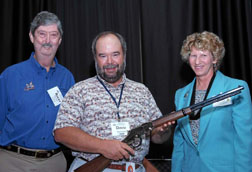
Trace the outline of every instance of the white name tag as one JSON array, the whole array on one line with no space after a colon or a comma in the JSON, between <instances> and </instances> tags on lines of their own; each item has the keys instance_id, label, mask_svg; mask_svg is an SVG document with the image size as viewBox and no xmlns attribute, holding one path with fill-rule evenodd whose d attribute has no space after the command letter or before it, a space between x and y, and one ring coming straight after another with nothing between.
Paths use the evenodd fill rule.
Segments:
<instances>
[{"instance_id":1,"label":"white name tag","mask_svg":"<svg viewBox=\"0 0 252 172\"><path fill-rule=\"evenodd\" d=\"M112 136L125 136L127 135L130 128L130 126L128 122L112 122L111 125L112 132Z\"/></svg>"},{"instance_id":2,"label":"white name tag","mask_svg":"<svg viewBox=\"0 0 252 172\"><path fill-rule=\"evenodd\" d=\"M135 163L131 162L126 162L126 172L135 172Z\"/></svg>"},{"instance_id":3,"label":"white name tag","mask_svg":"<svg viewBox=\"0 0 252 172\"><path fill-rule=\"evenodd\" d=\"M231 97L229 97L225 99L217 102L213 103L213 107L226 106L232 104L232 100Z\"/></svg>"},{"instance_id":4,"label":"white name tag","mask_svg":"<svg viewBox=\"0 0 252 172\"><path fill-rule=\"evenodd\" d=\"M50 97L54 104L54 106L57 106L62 102L63 96L61 92L58 87L59 86L56 86L48 90L47 91Z\"/></svg>"}]
</instances>

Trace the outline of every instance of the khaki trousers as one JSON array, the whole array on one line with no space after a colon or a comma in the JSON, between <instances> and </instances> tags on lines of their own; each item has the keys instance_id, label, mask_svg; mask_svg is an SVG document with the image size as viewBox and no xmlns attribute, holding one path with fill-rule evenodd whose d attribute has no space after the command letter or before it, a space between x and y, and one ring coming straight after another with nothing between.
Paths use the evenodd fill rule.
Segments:
<instances>
[{"instance_id":1,"label":"khaki trousers","mask_svg":"<svg viewBox=\"0 0 252 172\"><path fill-rule=\"evenodd\" d=\"M61 152L60 152L49 158L37 158L30 156L20 154L2 149L0 147L0 172L66 172L67 167L67 163L63 153Z\"/></svg>"}]
</instances>

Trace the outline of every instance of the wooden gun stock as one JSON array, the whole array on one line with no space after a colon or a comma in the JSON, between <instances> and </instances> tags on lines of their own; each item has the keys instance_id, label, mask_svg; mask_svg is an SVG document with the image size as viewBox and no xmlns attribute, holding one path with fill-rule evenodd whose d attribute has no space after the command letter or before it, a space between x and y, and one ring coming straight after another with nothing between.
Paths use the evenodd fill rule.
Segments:
<instances>
[{"instance_id":1,"label":"wooden gun stock","mask_svg":"<svg viewBox=\"0 0 252 172\"><path fill-rule=\"evenodd\" d=\"M86 163L75 170L73 171L78 172L100 172L104 170L107 166L111 164L112 160L111 160L107 158L102 155L100 156L99 156L94 159L93 160Z\"/></svg>"},{"instance_id":2,"label":"wooden gun stock","mask_svg":"<svg viewBox=\"0 0 252 172\"><path fill-rule=\"evenodd\" d=\"M239 94L244 87L240 86L239 87L213 97L193 105L174 112L169 113L169 114L155 120L151 122L143 124L140 126L131 130L128 136L122 141L128 144L133 139L135 134L144 133L146 133L145 130L151 130L164 124L165 123L169 122L174 121L187 115L189 115L196 110L200 109L206 106L225 99L232 96ZM104 170L112 161L113 160L108 159L102 155L101 155L96 158L88 162L77 169L76 168L75 172L100 172Z\"/></svg>"},{"instance_id":3,"label":"wooden gun stock","mask_svg":"<svg viewBox=\"0 0 252 172\"><path fill-rule=\"evenodd\" d=\"M78 172L100 172L109 165L113 161L109 159L108 159L101 155L81 166L75 170L73 171ZM146 172L159 172L157 168L151 164L152 163L145 158L144 157L143 164L146 170Z\"/></svg>"}]
</instances>

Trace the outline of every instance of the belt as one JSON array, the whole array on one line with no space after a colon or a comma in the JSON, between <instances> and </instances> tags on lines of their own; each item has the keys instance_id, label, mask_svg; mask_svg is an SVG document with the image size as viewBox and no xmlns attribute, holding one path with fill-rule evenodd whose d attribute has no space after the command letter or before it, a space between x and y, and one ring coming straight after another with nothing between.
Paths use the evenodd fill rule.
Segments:
<instances>
[{"instance_id":1,"label":"belt","mask_svg":"<svg viewBox=\"0 0 252 172\"><path fill-rule=\"evenodd\" d=\"M124 171L126 170L126 166L124 163L123 165L117 164L110 164L110 165L106 167L106 168L119 170ZM141 166L139 164L135 164L135 169L139 168Z\"/></svg>"},{"instance_id":2,"label":"belt","mask_svg":"<svg viewBox=\"0 0 252 172\"><path fill-rule=\"evenodd\" d=\"M48 158L60 152L62 150L59 148L52 150L34 150L34 151L29 149L25 149L25 148L14 145L11 145L7 146L2 146L0 147L6 150L14 152L25 155L30 156L32 156L36 158Z\"/></svg>"}]
</instances>

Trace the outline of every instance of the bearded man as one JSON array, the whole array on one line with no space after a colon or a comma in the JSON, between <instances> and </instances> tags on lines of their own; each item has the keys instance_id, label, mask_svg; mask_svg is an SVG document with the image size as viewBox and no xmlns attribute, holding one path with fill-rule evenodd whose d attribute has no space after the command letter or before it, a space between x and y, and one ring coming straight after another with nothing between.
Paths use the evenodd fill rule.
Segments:
<instances>
[{"instance_id":1,"label":"bearded man","mask_svg":"<svg viewBox=\"0 0 252 172\"><path fill-rule=\"evenodd\" d=\"M126 64L126 43L121 35L110 31L106 31L101 33L94 38L92 45L92 49L95 61L97 76L87 79L76 84L72 87L64 98L57 116L54 132L56 141L60 142L73 150L73 155L76 156L69 170L72 171L101 154L107 158L114 160L104 171L108 172L125 170L125 164L129 163L133 164L134 170L138 172L144 172L143 160L149 149L150 138L156 143L163 143L168 137L171 130L164 130L163 126L154 130L150 136L143 138L142 144L138 150L134 150L125 143L121 142L126 136L129 130L142 124L156 119L162 116L161 112L157 106L153 97L147 87L140 83L128 79L124 73Z\"/></svg>"}]
</instances>

